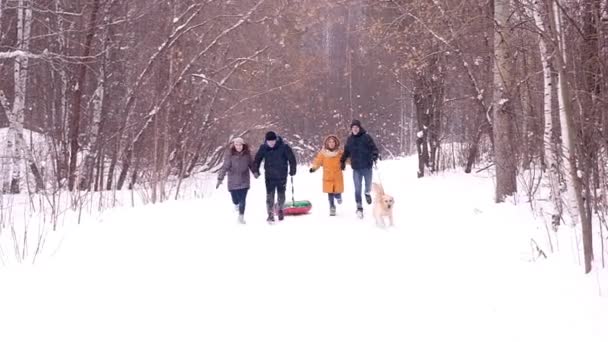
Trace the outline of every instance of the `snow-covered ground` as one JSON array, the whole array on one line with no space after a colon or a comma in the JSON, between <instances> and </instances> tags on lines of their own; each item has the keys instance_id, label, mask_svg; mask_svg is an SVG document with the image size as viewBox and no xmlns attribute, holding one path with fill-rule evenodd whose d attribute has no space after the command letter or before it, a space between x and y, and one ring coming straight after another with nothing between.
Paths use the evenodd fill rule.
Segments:
<instances>
[{"instance_id":1,"label":"snow-covered ground","mask_svg":"<svg viewBox=\"0 0 608 342\"><path fill-rule=\"evenodd\" d=\"M6 266L0 270L0 341L332 341L608 341L608 305L607 280L599 273L583 276L582 268L565 252L546 259L535 259L530 246L530 235L540 224L527 205L493 204L493 180L486 174L465 175L456 171L416 180L414 159L382 162L375 176L396 199L396 226L385 229L375 227L369 214L364 220L356 220L350 170L346 176L345 204L338 208L338 217L329 217L325 195L321 193L321 171L310 175L303 166L295 178L296 199L310 199L314 206L310 215L290 218L273 226L265 224L263 180L256 180L249 195L245 226L238 225L227 191L223 187L204 198L105 211L97 223L64 227L60 247L54 248L48 244L44 254L34 266Z\"/></svg>"}]
</instances>

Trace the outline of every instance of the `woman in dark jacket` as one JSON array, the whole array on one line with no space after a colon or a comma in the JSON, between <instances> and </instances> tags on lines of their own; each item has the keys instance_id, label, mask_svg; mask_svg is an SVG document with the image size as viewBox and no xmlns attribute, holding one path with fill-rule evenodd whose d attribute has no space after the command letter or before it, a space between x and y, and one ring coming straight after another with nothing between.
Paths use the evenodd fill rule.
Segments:
<instances>
[{"instance_id":1,"label":"woman in dark jacket","mask_svg":"<svg viewBox=\"0 0 608 342\"><path fill-rule=\"evenodd\" d=\"M247 194L250 187L250 171L253 171L253 159L248 146L242 138L238 137L233 140L228 152L225 157L224 162L218 174L217 189L221 185L225 176L228 175L228 189L231 195L233 203L239 214L238 219L238 223L245 224L244 216Z\"/></svg>"}]
</instances>

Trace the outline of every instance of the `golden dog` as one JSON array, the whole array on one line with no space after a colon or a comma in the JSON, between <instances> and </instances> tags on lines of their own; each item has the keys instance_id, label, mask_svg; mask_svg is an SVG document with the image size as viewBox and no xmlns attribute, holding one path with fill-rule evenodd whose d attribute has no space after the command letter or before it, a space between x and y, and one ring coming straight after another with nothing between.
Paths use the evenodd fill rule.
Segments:
<instances>
[{"instance_id":1,"label":"golden dog","mask_svg":"<svg viewBox=\"0 0 608 342\"><path fill-rule=\"evenodd\" d=\"M385 226L384 218L387 217L389 221L390 226L394 226L393 217L393 212L394 202L395 202L393 197L385 193L383 186L377 183L372 183L372 190L374 194L373 211L373 215L375 219L377 226L381 227Z\"/></svg>"}]
</instances>

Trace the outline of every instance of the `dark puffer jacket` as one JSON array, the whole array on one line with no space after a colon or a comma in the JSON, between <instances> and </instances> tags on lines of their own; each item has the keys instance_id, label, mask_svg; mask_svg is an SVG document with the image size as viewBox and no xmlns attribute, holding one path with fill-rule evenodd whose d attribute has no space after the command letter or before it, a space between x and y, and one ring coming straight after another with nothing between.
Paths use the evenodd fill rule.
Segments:
<instances>
[{"instance_id":1,"label":"dark puffer jacket","mask_svg":"<svg viewBox=\"0 0 608 342\"><path fill-rule=\"evenodd\" d=\"M242 152L237 152L234 146L232 146L226 155L222 166L218 174L218 181L223 181L224 177L228 174L228 182L227 186L229 191L233 190L246 189L250 187L250 176L249 171L253 171L253 160L248 145L244 143Z\"/></svg>"},{"instance_id":2,"label":"dark puffer jacket","mask_svg":"<svg viewBox=\"0 0 608 342\"><path fill-rule=\"evenodd\" d=\"M379 158L379 153L375 143L371 136L361 127L359 133L356 135L351 134L347 139L343 154L341 158L341 163L344 164L347 159L351 158L351 167L356 170L363 169L372 168L374 162Z\"/></svg>"},{"instance_id":3,"label":"dark puffer jacket","mask_svg":"<svg viewBox=\"0 0 608 342\"><path fill-rule=\"evenodd\" d=\"M254 161L254 173L259 173L259 169L262 161L264 161L265 178L269 180L278 180L276 181L286 180L288 173L288 164L289 166L289 175L296 175L296 158L290 146L285 143L281 137L277 137L275 146L271 148L267 143L262 144L256 154Z\"/></svg>"}]
</instances>

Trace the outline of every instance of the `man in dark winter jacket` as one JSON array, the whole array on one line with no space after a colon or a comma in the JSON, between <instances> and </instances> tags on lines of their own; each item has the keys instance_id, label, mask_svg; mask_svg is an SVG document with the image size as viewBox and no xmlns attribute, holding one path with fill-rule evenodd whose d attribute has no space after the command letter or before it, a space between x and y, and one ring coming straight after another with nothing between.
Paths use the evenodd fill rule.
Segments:
<instances>
[{"instance_id":1,"label":"man in dark winter jacket","mask_svg":"<svg viewBox=\"0 0 608 342\"><path fill-rule=\"evenodd\" d=\"M275 200L275 191L277 192L278 202L278 219L283 220L284 216L283 209L285 202L285 195L289 165L289 175L293 177L296 173L296 158L290 146L284 142L282 138L277 136L275 132L270 131L265 134L265 143L261 145L254 159L254 175L259 176L260 163L264 160L265 181L267 197L266 204L267 202L268 222L274 222L274 213L273 209Z\"/></svg>"},{"instance_id":2,"label":"man in dark winter jacket","mask_svg":"<svg viewBox=\"0 0 608 342\"><path fill-rule=\"evenodd\" d=\"M346 142L345 149L340 161L342 170L346 169L345 168L346 159L350 158L353 171L353 177L355 188L355 198L357 206L357 215L361 218L363 217L362 194L362 181L365 180L365 196L367 204L371 204L371 194L372 168L377 161L379 156L378 150L372 138L363 128L359 120L353 120L351 124L351 133Z\"/></svg>"}]
</instances>

